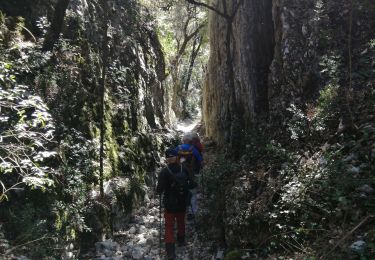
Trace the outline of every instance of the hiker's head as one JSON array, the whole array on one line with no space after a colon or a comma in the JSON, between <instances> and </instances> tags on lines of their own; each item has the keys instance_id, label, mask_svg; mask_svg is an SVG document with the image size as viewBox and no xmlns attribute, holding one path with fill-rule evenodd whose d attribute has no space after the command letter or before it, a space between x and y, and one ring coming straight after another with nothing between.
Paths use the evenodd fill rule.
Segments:
<instances>
[{"instance_id":1,"label":"hiker's head","mask_svg":"<svg viewBox=\"0 0 375 260\"><path fill-rule=\"evenodd\" d=\"M169 148L165 151L165 156L168 164L169 163L175 163L177 161L178 153L175 149L171 148Z\"/></svg>"},{"instance_id":2,"label":"hiker's head","mask_svg":"<svg viewBox=\"0 0 375 260\"><path fill-rule=\"evenodd\" d=\"M191 137L193 141L196 140L200 141L198 140L200 140L199 134L195 132L191 132Z\"/></svg>"},{"instance_id":3,"label":"hiker's head","mask_svg":"<svg viewBox=\"0 0 375 260\"><path fill-rule=\"evenodd\" d=\"M191 133L186 133L182 138L182 143L187 144L191 144L193 139L193 137Z\"/></svg>"}]
</instances>

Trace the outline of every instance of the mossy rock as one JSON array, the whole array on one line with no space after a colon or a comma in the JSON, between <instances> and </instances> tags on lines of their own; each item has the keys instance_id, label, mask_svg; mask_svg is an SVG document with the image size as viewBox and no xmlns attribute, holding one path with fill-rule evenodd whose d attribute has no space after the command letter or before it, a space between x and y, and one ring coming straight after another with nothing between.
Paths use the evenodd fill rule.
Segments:
<instances>
[{"instance_id":1,"label":"mossy rock","mask_svg":"<svg viewBox=\"0 0 375 260\"><path fill-rule=\"evenodd\" d=\"M225 260L241 260L243 255L243 253L241 251L237 250L232 250L234 251L230 251L225 257Z\"/></svg>"},{"instance_id":2,"label":"mossy rock","mask_svg":"<svg viewBox=\"0 0 375 260\"><path fill-rule=\"evenodd\" d=\"M3 12L0 11L0 26L4 24L5 22L5 14L4 16Z\"/></svg>"}]
</instances>

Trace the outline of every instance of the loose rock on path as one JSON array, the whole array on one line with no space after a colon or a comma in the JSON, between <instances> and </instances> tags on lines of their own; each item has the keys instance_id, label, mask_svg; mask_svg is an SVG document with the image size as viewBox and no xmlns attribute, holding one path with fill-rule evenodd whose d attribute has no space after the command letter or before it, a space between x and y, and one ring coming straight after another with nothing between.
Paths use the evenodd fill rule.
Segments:
<instances>
[{"instance_id":1,"label":"loose rock on path","mask_svg":"<svg viewBox=\"0 0 375 260\"><path fill-rule=\"evenodd\" d=\"M159 232L160 232L159 203L159 198L151 198L146 206L140 208L135 212L128 229L117 233L114 240L108 240L95 243L95 253L91 253L90 259L118 260L123 259L134 259L153 260L166 259L164 239L164 220L162 214L162 244L160 250ZM209 251L211 244L207 241L202 242L193 221L186 221L186 245L182 247L176 247L176 260L190 260L215 259ZM198 194L198 203L201 197L200 194Z\"/></svg>"}]
</instances>

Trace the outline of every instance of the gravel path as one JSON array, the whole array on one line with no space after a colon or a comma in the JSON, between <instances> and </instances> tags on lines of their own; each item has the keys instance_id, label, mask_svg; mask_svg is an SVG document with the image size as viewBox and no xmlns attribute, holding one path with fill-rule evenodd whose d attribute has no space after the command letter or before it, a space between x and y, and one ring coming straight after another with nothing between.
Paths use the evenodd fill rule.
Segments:
<instances>
[{"instance_id":1,"label":"gravel path","mask_svg":"<svg viewBox=\"0 0 375 260\"><path fill-rule=\"evenodd\" d=\"M95 254L93 251L90 255L86 255L87 258L92 259L118 260L121 259L134 259L153 260L166 259L163 240L160 251L159 232L160 227L159 208L159 198L151 198L145 207L141 207L135 214L127 230L117 233L114 240L108 240L95 243ZM176 247L177 260L191 260L214 259L210 252L210 243L206 242L202 243L199 238L201 237L195 226L195 221L186 221L186 246L180 247ZM164 236L164 220L162 215L162 239ZM198 194L198 203L201 198L200 194Z\"/></svg>"}]
</instances>

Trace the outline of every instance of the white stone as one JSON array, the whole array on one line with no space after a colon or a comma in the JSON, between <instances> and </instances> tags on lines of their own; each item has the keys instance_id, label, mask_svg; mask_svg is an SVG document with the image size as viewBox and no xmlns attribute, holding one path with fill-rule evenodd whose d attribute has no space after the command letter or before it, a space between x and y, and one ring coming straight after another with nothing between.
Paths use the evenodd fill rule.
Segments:
<instances>
[{"instance_id":1,"label":"white stone","mask_svg":"<svg viewBox=\"0 0 375 260\"><path fill-rule=\"evenodd\" d=\"M216 258L214 259L220 260L224 259L224 251L223 250L219 250L218 252L217 250Z\"/></svg>"},{"instance_id":2,"label":"white stone","mask_svg":"<svg viewBox=\"0 0 375 260\"><path fill-rule=\"evenodd\" d=\"M118 245L116 242L114 242L110 239L105 241L95 243L96 250L99 251L107 249L107 250L114 251L117 249Z\"/></svg>"},{"instance_id":3,"label":"white stone","mask_svg":"<svg viewBox=\"0 0 375 260\"><path fill-rule=\"evenodd\" d=\"M147 230L145 226L143 225L142 224L139 228L139 233L145 233Z\"/></svg>"},{"instance_id":4,"label":"white stone","mask_svg":"<svg viewBox=\"0 0 375 260\"><path fill-rule=\"evenodd\" d=\"M153 245L155 243L155 239L151 237L150 237L146 239L146 243L149 245Z\"/></svg>"},{"instance_id":5,"label":"white stone","mask_svg":"<svg viewBox=\"0 0 375 260\"><path fill-rule=\"evenodd\" d=\"M155 237L157 237L159 235L159 231L155 229L152 229L150 232L151 235Z\"/></svg>"},{"instance_id":6,"label":"white stone","mask_svg":"<svg viewBox=\"0 0 375 260\"><path fill-rule=\"evenodd\" d=\"M359 191L367 194L373 194L375 190L369 185L367 184L365 184L359 188L358 189Z\"/></svg>"},{"instance_id":7,"label":"white stone","mask_svg":"<svg viewBox=\"0 0 375 260\"><path fill-rule=\"evenodd\" d=\"M20 260L31 260L31 259L23 255L22 255L17 259ZM72 257L74 256L73 254ZM71 253L70 251L69 253Z\"/></svg>"},{"instance_id":8,"label":"white stone","mask_svg":"<svg viewBox=\"0 0 375 260\"><path fill-rule=\"evenodd\" d=\"M353 154L351 154L349 155L342 160L345 162L349 162L353 160L357 159L357 156Z\"/></svg>"},{"instance_id":9,"label":"white stone","mask_svg":"<svg viewBox=\"0 0 375 260\"><path fill-rule=\"evenodd\" d=\"M105 256L109 257L113 256L115 252L111 250L107 249L104 249L103 252L105 255Z\"/></svg>"},{"instance_id":10,"label":"white stone","mask_svg":"<svg viewBox=\"0 0 375 260\"><path fill-rule=\"evenodd\" d=\"M364 242L366 241L360 240L359 240L355 242L350 246L351 250L355 251L359 252L357 251L361 251L363 250L366 243Z\"/></svg>"},{"instance_id":11,"label":"white stone","mask_svg":"<svg viewBox=\"0 0 375 260\"><path fill-rule=\"evenodd\" d=\"M308 32L307 27L308 26L304 25L302 27L302 34L305 36L307 36Z\"/></svg>"},{"instance_id":12,"label":"white stone","mask_svg":"<svg viewBox=\"0 0 375 260\"><path fill-rule=\"evenodd\" d=\"M133 259L140 259L142 258L144 253L142 249L139 247L137 247L133 249L132 254Z\"/></svg>"},{"instance_id":13,"label":"white stone","mask_svg":"<svg viewBox=\"0 0 375 260\"><path fill-rule=\"evenodd\" d=\"M66 252L66 258L69 259L73 259L74 257L74 256L73 252ZM20 260L22 259L23 260L27 260L23 258L20 258Z\"/></svg>"},{"instance_id":14,"label":"white stone","mask_svg":"<svg viewBox=\"0 0 375 260\"><path fill-rule=\"evenodd\" d=\"M136 229L133 225L129 230L129 234L135 234L136 233Z\"/></svg>"},{"instance_id":15,"label":"white stone","mask_svg":"<svg viewBox=\"0 0 375 260\"><path fill-rule=\"evenodd\" d=\"M359 174L360 173L360 169L358 167L352 166L350 167L349 167L347 171L348 171L349 174Z\"/></svg>"},{"instance_id":16,"label":"white stone","mask_svg":"<svg viewBox=\"0 0 375 260\"><path fill-rule=\"evenodd\" d=\"M144 234L139 234L141 235L136 236L135 240L137 241L137 244L143 245L147 243L145 242L147 242L145 237Z\"/></svg>"}]
</instances>

